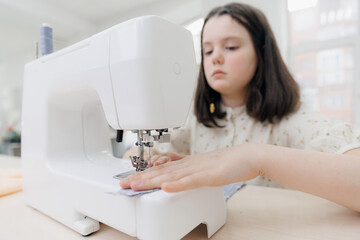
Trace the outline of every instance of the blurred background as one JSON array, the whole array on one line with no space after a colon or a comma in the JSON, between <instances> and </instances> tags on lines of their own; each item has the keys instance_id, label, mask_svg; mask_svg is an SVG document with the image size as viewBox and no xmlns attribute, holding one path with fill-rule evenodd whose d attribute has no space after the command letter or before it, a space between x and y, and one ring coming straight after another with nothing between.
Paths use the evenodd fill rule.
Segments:
<instances>
[{"instance_id":1,"label":"blurred background","mask_svg":"<svg viewBox=\"0 0 360 240\"><path fill-rule=\"evenodd\" d=\"M64 0L60 1L50 0L0 0L0 154L20 155L22 91L24 68L25 64L35 59L37 54L41 56L40 45L40 28L43 22L49 24L53 30L54 51L64 48L121 22L142 15L159 15L170 21L188 28L193 33L198 62L200 55L200 33L204 16L214 7L235 1L207 0L120 0ZM360 7L358 0L245 0L240 1L254 6L262 10L268 18L276 37L283 57L295 78L301 87L302 95L302 101L314 109L336 120L343 120L360 125L360 114L359 110L360 96L359 68L356 67L360 58L359 42L360 38L358 11ZM114 150L114 155L121 155L124 149L132 145L135 140L132 135L127 142L122 145L113 144ZM110 139L115 137L115 132L109 130Z\"/></svg>"}]
</instances>

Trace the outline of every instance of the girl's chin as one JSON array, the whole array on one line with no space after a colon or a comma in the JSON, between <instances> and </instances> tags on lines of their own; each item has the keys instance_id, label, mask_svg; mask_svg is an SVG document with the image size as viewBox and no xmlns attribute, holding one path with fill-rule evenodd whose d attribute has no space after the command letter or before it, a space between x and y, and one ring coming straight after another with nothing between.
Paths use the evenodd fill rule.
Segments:
<instances>
[{"instance_id":1,"label":"girl's chin","mask_svg":"<svg viewBox=\"0 0 360 240\"><path fill-rule=\"evenodd\" d=\"M211 87L212 87L212 89L220 93L220 94L225 93L228 91L229 91L229 87L228 84L227 84L224 82L215 82L217 83L213 83Z\"/></svg>"}]
</instances>

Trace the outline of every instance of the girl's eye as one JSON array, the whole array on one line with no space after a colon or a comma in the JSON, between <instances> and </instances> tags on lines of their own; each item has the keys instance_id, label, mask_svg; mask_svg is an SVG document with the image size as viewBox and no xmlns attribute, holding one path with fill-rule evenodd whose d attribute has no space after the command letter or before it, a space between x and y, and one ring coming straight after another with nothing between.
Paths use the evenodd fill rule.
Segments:
<instances>
[{"instance_id":1,"label":"girl's eye","mask_svg":"<svg viewBox=\"0 0 360 240\"><path fill-rule=\"evenodd\" d=\"M204 51L204 55L210 55L212 52L212 50L206 50L208 51Z\"/></svg>"},{"instance_id":2,"label":"girl's eye","mask_svg":"<svg viewBox=\"0 0 360 240\"><path fill-rule=\"evenodd\" d=\"M239 47L237 46L229 46L225 48L228 50L235 50Z\"/></svg>"}]
</instances>

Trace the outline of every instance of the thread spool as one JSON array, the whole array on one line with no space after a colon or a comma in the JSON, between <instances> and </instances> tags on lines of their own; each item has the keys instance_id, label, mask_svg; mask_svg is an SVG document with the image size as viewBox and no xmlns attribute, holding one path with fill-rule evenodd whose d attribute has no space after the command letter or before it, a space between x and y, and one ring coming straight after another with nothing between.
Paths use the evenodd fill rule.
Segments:
<instances>
[{"instance_id":1,"label":"thread spool","mask_svg":"<svg viewBox=\"0 0 360 240\"><path fill-rule=\"evenodd\" d=\"M41 48L42 55L46 55L52 53L53 51L53 33L52 29L49 24L43 23L40 29Z\"/></svg>"}]
</instances>

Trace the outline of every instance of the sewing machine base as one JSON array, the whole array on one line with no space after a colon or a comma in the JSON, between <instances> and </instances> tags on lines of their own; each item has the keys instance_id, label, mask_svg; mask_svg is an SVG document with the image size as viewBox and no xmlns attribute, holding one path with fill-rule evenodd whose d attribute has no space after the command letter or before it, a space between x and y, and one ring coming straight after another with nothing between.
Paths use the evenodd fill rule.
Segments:
<instances>
[{"instance_id":1,"label":"sewing machine base","mask_svg":"<svg viewBox=\"0 0 360 240\"><path fill-rule=\"evenodd\" d=\"M128 160L119 160L116 168L109 163L107 171L103 165L93 164L72 165L72 168L63 169L59 166L55 169L44 169L34 174L27 184L31 184L31 194L24 192L28 204L85 236L99 230L99 222L103 223L129 235L140 239L159 240L179 239L183 237L201 223L207 224L209 238L226 222L226 206L221 188L208 187L177 193L167 193L161 190L153 193L132 197L116 194L119 189L119 181L113 178L115 170L119 174L119 166L123 167L125 172L129 171L130 166L126 167ZM98 174L91 174L94 170Z\"/></svg>"}]
</instances>

